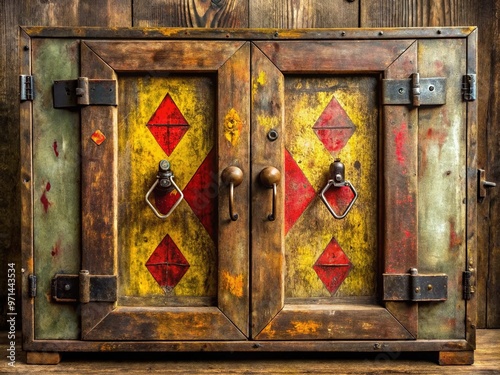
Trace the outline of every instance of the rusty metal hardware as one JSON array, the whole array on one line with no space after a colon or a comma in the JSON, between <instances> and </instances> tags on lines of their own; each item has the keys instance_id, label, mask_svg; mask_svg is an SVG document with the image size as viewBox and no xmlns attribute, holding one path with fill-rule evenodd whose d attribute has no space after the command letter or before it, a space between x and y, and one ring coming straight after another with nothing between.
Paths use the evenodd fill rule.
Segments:
<instances>
[{"instance_id":1,"label":"rusty metal hardware","mask_svg":"<svg viewBox=\"0 0 500 375\"><path fill-rule=\"evenodd\" d=\"M146 202L153 211L158 218L163 219L167 219L180 203L183 200L184 196L181 190L175 183L173 179L174 175L170 169L170 163L166 160L161 160L159 164L159 169L156 181L154 183L151 187L146 194L145 198ZM157 191L158 193L167 194L176 189L180 196L176 202L171 208L167 214L161 214L156 208L150 201L149 198L153 191Z\"/></svg>"},{"instance_id":2,"label":"rusty metal hardware","mask_svg":"<svg viewBox=\"0 0 500 375\"><path fill-rule=\"evenodd\" d=\"M480 202L486 198L487 193L487 189L491 188L496 187L496 183L488 181L486 181L486 174L485 170L481 169L478 169L478 198Z\"/></svg>"},{"instance_id":3,"label":"rusty metal hardware","mask_svg":"<svg viewBox=\"0 0 500 375\"><path fill-rule=\"evenodd\" d=\"M345 167L343 163L339 159L335 159L335 160L330 166L330 177L326 185L322 190L320 194L321 199L328 209L333 216L337 219L343 219L348 214L358 197L358 194L354 187L350 182L345 180ZM346 209L343 214L337 214L333 209L327 200L325 194L332 186L336 188L347 186L350 188L354 195L354 197Z\"/></svg>"},{"instance_id":4,"label":"rusty metal hardware","mask_svg":"<svg viewBox=\"0 0 500 375\"><path fill-rule=\"evenodd\" d=\"M37 293L37 279L36 275L32 274L31 273L28 277L29 295L29 297L33 298L36 297Z\"/></svg>"},{"instance_id":5,"label":"rusty metal hardware","mask_svg":"<svg viewBox=\"0 0 500 375\"><path fill-rule=\"evenodd\" d=\"M67 108L92 105L98 105L117 106L117 85L116 80L88 79L87 77L80 77L75 80L62 80L54 81L53 90L54 108Z\"/></svg>"},{"instance_id":6,"label":"rusty metal hardware","mask_svg":"<svg viewBox=\"0 0 500 375\"><path fill-rule=\"evenodd\" d=\"M463 274L463 299L466 300L471 300L472 296L475 292L474 286L473 285L472 278L473 274L472 271L464 271Z\"/></svg>"},{"instance_id":7,"label":"rusty metal hardware","mask_svg":"<svg viewBox=\"0 0 500 375\"><path fill-rule=\"evenodd\" d=\"M237 213L234 213L234 188L240 185L243 180L243 173L241 169L235 166L230 166L225 168L221 174L221 178L224 184L229 186L229 214L232 221L236 221L239 216Z\"/></svg>"},{"instance_id":8,"label":"rusty metal hardware","mask_svg":"<svg viewBox=\"0 0 500 375\"><path fill-rule=\"evenodd\" d=\"M446 104L446 78L439 77L425 78L420 78L420 73L413 73L410 78L404 79L382 79L382 104L387 105L411 105L416 107L430 105L441 105Z\"/></svg>"},{"instance_id":9,"label":"rusty metal hardware","mask_svg":"<svg viewBox=\"0 0 500 375\"><path fill-rule=\"evenodd\" d=\"M272 197L272 213L267 216L268 221L274 221L276 218L276 210L277 190L277 186L281 179L281 174L279 170L272 166L268 166L261 171L259 177L262 184L267 188L273 190Z\"/></svg>"},{"instance_id":10,"label":"rusty metal hardware","mask_svg":"<svg viewBox=\"0 0 500 375\"><path fill-rule=\"evenodd\" d=\"M117 276L113 275L91 275L88 270L81 270L79 275L69 274L56 274L52 280L52 299L56 302L79 302L83 303L96 302L115 302L117 299Z\"/></svg>"},{"instance_id":11,"label":"rusty metal hardware","mask_svg":"<svg viewBox=\"0 0 500 375\"><path fill-rule=\"evenodd\" d=\"M463 97L465 101L472 101L476 100L477 92L476 78L476 74L467 74L463 76L462 87L462 91Z\"/></svg>"},{"instance_id":12,"label":"rusty metal hardware","mask_svg":"<svg viewBox=\"0 0 500 375\"><path fill-rule=\"evenodd\" d=\"M383 301L409 301L418 302L445 301L447 298L447 292L448 276L444 274L431 274L421 275L416 268L411 268L408 274L383 274Z\"/></svg>"},{"instance_id":13,"label":"rusty metal hardware","mask_svg":"<svg viewBox=\"0 0 500 375\"><path fill-rule=\"evenodd\" d=\"M34 98L34 76L30 75L20 75L20 100L23 101L32 101Z\"/></svg>"}]
</instances>

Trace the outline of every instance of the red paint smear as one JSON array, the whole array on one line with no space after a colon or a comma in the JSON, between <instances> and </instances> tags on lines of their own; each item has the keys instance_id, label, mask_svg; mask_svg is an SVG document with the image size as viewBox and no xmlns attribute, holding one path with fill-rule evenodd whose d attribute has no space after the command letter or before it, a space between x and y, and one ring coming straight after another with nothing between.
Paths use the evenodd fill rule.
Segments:
<instances>
[{"instance_id":1,"label":"red paint smear","mask_svg":"<svg viewBox=\"0 0 500 375\"><path fill-rule=\"evenodd\" d=\"M450 249L456 247L456 246L460 246L463 242L463 240L461 236L456 232L455 227L455 223L452 219L452 221L450 221L450 239L449 243Z\"/></svg>"},{"instance_id":2,"label":"red paint smear","mask_svg":"<svg viewBox=\"0 0 500 375\"><path fill-rule=\"evenodd\" d=\"M56 139L53 143L53 149L56 157L59 157L58 146Z\"/></svg>"},{"instance_id":3,"label":"red paint smear","mask_svg":"<svg viewBox=\"0 0 500 375\"><path fill-rule=\"evenodd\" d=\"M217 243L218 192L217 163L216 154L214 149L212 149L191 179L183 191L185 199L193 211L205 228L215 243Z\"/></svg>"},{"instance_id":4,"label":"red paint smear","mask_svg":"<svg viewBox=\"0 0 500 375\"><path fill-rule=\"evenodd\" d=\"M300 168L297 164L288 150L285 150L285 234L287 234L289 230L295 223L314 198L315 197L315 193L314 189L309 182Z\"/></svg>"},{"instance_id":5,"label":"red paint smear","mask_svg":"<svg viewBox=\"0 0 500 375\"><path fill-rule=\"evenodd\" d=\"M440 148L440 150L446 141L448 136L448 132L443 130L437 130L430 128L427 132L427 139L437 141Z\"/></svg>"},{"instance_id":6,"label":"red paint smear","mask_svg":"<svg viewBox=\"0 0 500 375\"><path fill-rule=\"evenodd\" d=\"M46 194L49 190L50 192L51 186L50 182L47 182L45 189L40 199L44 209L44 212L47 213L48 211L49 206L53 204L50 202L49 201L46 195Z\"/></svg>"},{"instance_id":7,"label":"red paint smear","mask_svg":"<svg viewBox=\"0 0 500 375\"><path fill-rule=\"evenodd\" d=\"M52 247L51 255L54 257L58 255L59 255L61 248L61 242L59 239L56 244Z\"/></svg>"},{"instance_id":8,"label":"red paint smear","mask_svg":"<svg viewBox=\"0 0 500 375\"><path fill-rule=\"evenodd\" d=\"M400 128L398 131L394 131L396 150L396 155L397 159L401 166L405 164L405 145L407 141L407 125L406 123L402 123Z\"/></svg>"}]
</instances>

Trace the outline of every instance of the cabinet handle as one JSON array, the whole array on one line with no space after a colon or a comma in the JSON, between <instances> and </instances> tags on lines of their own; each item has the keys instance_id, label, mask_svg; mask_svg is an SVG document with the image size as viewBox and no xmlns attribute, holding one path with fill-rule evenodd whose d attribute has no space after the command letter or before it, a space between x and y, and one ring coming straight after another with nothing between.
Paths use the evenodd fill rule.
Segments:
<instances>
[{"instance_id":1,"label":"cabinet handle","mask_svg":"<svg viewBox=\"0 0 500 375\"><path fill-rule=\"evenodd\" d=\"M176 184L173 179L175 177L170 169L170 163L166 160L162 160L159 164L159 168L157 178L153 185L151 187L146 194L145 198L146 202L153 211L158 218L163 219L167 219L180 203L183 200L184 196L180 188ZM167 214L161 214L156 208L150 201L149 198L152 192L156 190L164 194L168 194L175 189L180 195L179 199L176 202L171 208Z\"/></svg>"},{"instance_id":2,"label":"cabinet handle","mask_svg":"<svg viewBox=\"0 0 500 375\"><path fill-rule=\"evenodd\" d=\"M343 163L339 159L335 159L334 163L330 164L330 177L326 186L322 190L320 195L323 202L327 207L331 214L337 219L344 219L351 209L354 203L358 197L358 193L350 182L345 180L345 167ZM336 188L347 186L350 188L354 195L354 197L348 206L343 214L337 214L333 209L327 200L324 194L332 186Z\"/></svg>"},{"instance_id":3,"label":"cabinet handle","mask_svg":"<svg viewBox=\"0 0 500 375\"><path fill-rule=\"evenodd\" d=\"M261 171L259 177L260 175L260 180L263 185L267 188L272 190L272 213L267 216L269 221L274 221L276 218L276 212L277 186L281 179L281 174L279 170L272 166L268 166Z\"/></svg>"},{"instance_id":4,"label":"cabinet handle","mask_svg":"<svg viewBox=\"0 0 500 375\"><path fill-rule=\"evenodd\" d=\"M224 184L229 186L229 213L231 221L236 221L239 217L238 213L234 213L234 188L240 185L243 180L243 173L241 169L235 166L229 166L223 170L221 175L221 179Z\"/></svg>"}]
</instances>

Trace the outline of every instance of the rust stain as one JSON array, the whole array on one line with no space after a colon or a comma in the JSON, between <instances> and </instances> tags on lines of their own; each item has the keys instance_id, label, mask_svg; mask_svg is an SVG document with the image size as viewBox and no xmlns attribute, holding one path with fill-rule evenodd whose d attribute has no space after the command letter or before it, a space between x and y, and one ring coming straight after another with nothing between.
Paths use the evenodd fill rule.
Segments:
<instances>
[{"instance_id":1,"label":"rust stain","mask_svg":"<svg viewBox=\"0 0 500 375\"><path fill-rule=\"evenodd\" d=\"M236 147L239 141L241 132L243 125L240 117L235 109L232 107L225 117L224 124L224 134L226 139L231 143L233 147Z\"/></svg>"},{"instance_id":2,"label":"rust stain","mask_svg":"<svg viewBox=\"0 0 500 375\"><path fill-rule=\"evenodd\" d=\"M400 165L404 165L405 163L405 145L407 141L407 125L404 121L399 129L400 130L394 131L394 138L396 146L396 157Z\"/></svg>"},{"instance_id":3,"label":"rust stain","mask_svg":"<svg viewBox=\"0 0 500 375\"><path fill-rule=\"evenodd\" d=\"M40 199L44 209L44 212L47 213L48 211L49 206L53 205L52 204L48 199L46 193L50 191L51 187L51 186L50 182L47 182L43 193Z\"/></svg>"},{"instance_id":4,"label":"rust stain","mask_svg":"<svg viewBox=\"0 0 500 375\"><path fill-rule=\"evenodd\" d=\"M288 330L289 333L293 334L304 335L316 333L320 327L320 324L316 322L312 321L293 321L290 323L294 326L292 330Z\"/></svg>"},{"instance_id":5,"label":"rust stain","mask_svg":"<svg viewBox=\"0 0 500 375\"><path fill-rule=\"evenodd\" d=\"M59 157L58 144L56 140L54 140L53 144L52 148L53 146L54 153L56 157Z\"/></svg>"},{"instance_id":6,"label":"rust stain","mask_svg":"<svg viewBox=\"0 0 500 375\"><path fill-rule=\"evenodd\" d=\"M54 246L52 248L51 255L54 257L58 255L59 255L61 248L61 240L58 240Z\"/></svg>"},{"instance_id":7,"label":"rust stain","mask_svg":"<svg viewBox=\"0 0 500 375\"><path fill-rule=\"evenodd\" d=\"M237 297L241 298L244 294L244 284L243 275L239 275L235 276L231 275L228 271L222 272L221 283L223 288L227 290L232 294Z\"/></svg>"}]
</instances>

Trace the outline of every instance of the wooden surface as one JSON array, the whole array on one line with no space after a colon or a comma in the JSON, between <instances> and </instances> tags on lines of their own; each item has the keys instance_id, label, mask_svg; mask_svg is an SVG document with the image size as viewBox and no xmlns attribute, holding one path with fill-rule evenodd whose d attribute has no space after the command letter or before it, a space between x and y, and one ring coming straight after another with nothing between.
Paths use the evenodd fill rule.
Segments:
<instances>
[{"instance_id":1,"label":"wooden surface","mask_svg":"<svg viewBox=\"0 0 500 375\"><path fill-rule=\"evenodd\" d=\"M8 367L5 357L0 362L0 373L63 374L109 374L116 373L141 374L145 373L182 374L302 374L306 373L319 374L380 374L384 373L401 374L498 374L500 370L500 330L478 330L478 349L474 352L475 362L473 366L458 366L442 367L437 364L437 355L433 353L401 353L397 351L370 353L315 353L305 354L296 353L292 355L284 353L257 354L219 353L173 353L169 354L157 353L63 353L61 363L55 366L39 365L26 365L26 353L18 346L15 368ZM0 331L0 351L5 352L7 335Z\"/></svg>"},{"instance_id":2,"label":"wooden surface","mask_svg":"<svg viewBox=\"0 0 500 375\"><path fill-rule=\"evenodd\" d=\"M499 103L498 87L500 80L500 41L497 36L499 28L497 14L500 9L500 0L483 0L480 7L475 1L467 0L411 0L344 1L338 0L329 2L306 0L299 2L284 0L274 2L262 1L218 1L208 2L197 0L134 1L133 8L130 0L110 0L98 3L94 0L72 0L61 5L56 1L4 1L0 6L0 57L0 122L3 128L0 137L0 169L2 173L0 188L3 192L0 198L0 266L3 270L8 262L15 262L18 276L22 267L19 249L21 240L20 181L19 174L20 146L18 84L18 25L77 26L155 26L250 27L365 27L475 25L479 26L478 164L487 170L488 180L500 182L500 160L498 156L500 127L498 119ZM476 295L478 302L478 326L500 327L500 300L497 296L500 280L500 192L498 188L489 191L489 195L483 203L478 206L478 285ZM0 288L0 327L5 327L5 288ZM0 285L6 285L5 272L0 274Z\"/></svg>"}]
</instances>

